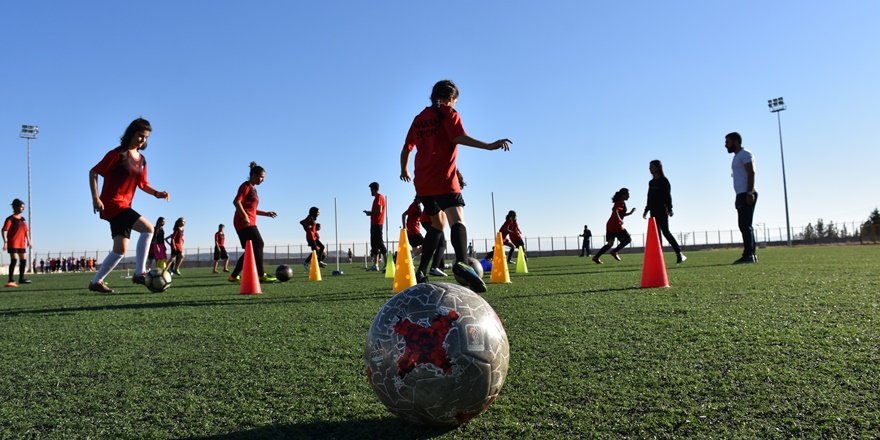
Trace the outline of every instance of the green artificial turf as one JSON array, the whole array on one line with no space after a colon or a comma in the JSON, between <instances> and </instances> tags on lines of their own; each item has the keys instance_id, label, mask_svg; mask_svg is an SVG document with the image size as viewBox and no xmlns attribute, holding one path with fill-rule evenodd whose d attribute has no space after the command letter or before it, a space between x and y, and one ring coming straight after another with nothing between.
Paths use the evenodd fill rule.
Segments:
<instances>
[{"instance_id":1,"label":"green artificial turf","mask_svg":"<svg viewBox=\"0 0 880 440\"><path fill-rule=\"evenodd\" d=\"M620 263L606 256L601 267L582 257L530 258L528 275L512 273L512 284L490 286L485 296L503 320L510 342L510 366L503 392L489 410L460 428L445 430L409 424L390 414L375 396L364 375L363 351L366 333L377 311L391 296L391 280L357 266L342 265L345 275L336 278L325 268L322 282L309 282L300 265L290 283L263 284L263 296L241 296L237 286L205 269L185 269L167 293L152 294L114 272L107 280L118 293L104 296L86 291L90 274L34 274L32 285L0 290L0 438L594 438L598 437L849 438L880 436L880 246L817 246L760 250L760 264L731 266L738 253L732 250L690 252L688 262L676 267L673 254L666 255L670 288L639 289L642 255L625 253Z\"/></svg>"}]
</instances>

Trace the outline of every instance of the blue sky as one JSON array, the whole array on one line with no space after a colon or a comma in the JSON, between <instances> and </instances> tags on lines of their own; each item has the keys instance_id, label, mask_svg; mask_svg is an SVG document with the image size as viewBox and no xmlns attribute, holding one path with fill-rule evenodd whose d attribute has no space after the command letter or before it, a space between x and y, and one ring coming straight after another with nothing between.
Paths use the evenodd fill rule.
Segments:
<instances>
[{"instance_id":1,"label":"blue sky","mask_svg":"<svg viewBox=\"0 0 880 440\"><path fill-rule=\"evenodd\" d=\"M767 110L766 99L784 96L788 106L782 118L791 223L864 220L879 203L876 188L876 121L880 120L878 1L614 2L424 2L241 2L237 1L67 2L34 0L0 5L0 145L7 161L0 200L27 199L26 147L18 135L20 124L39 124L42 133L32 145L32 223L37 252L109 249L109 226L92 213L86 173L118 140L129 121L142 115L155 127L147 151L152 185L172 193L169 204L138 193L133 207L149 219L187 217L187 247L209 246L218 223L232 224L232 199L252 160L267 167L267 180L260 188L261 208L279 212L277 219L260 218L259 225L268 245L305 242L299 223L311 205L321 207L325 241L333 242L333 200L338 198L340 240L365 242L368 238L369 183L376 179L389 199L392 226L413 196L413 186L399 181L399 151L412 118L427 104L431 86L439 79L452 78L462 89L458 107L468 133L487 142L504 136L515 141L508 153L461 148L458 163L469 184L464 193L470 237L492 237L491 193L495 195L497 218L515 208L525 236L576 235L586 222L601 235L617 188L631 188L630 207L644 208L649 160L661 159L674 189L673 232L736 229L729 160L722 141L726 132L739 131L756 157L758 204L755 221L776 229L785 225L777 118ZM628 230L641 234L647 223L637 216L627 218Z\"/></svg>"}]
</instances>

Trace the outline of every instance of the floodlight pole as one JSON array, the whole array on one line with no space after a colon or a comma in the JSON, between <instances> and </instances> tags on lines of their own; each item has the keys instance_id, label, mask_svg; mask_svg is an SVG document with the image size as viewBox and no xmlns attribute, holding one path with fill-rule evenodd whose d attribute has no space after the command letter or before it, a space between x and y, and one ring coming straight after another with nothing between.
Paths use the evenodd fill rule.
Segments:
<instances>
[{"instance_id":1,"label":"floodlight pole","mask_svg":"<svg viewBox=\"0 0 880 440\"><path fill-rule=\"evenodd\" d=\"M31 209L31 165L30 142L32 139L36 139L39 133L39 127L35 125L26 125L24 124L21 126L20 137L26 139L27 151L27 206L28 210L27 221L29 222L28 227L28 232L29 238L32 238L33 219ZM25 263L26 267L25 271L32 271L32 267L30 261L33 257L33 248L28 253L28 259ZM33 243L29 240L31 244Z\"/></svg>"},{"instance_id":2,"label":"floodlight pole","mask_svg":"<svg viewBox=\"0 0 880 440\"><path fill-rule=\"evenodd\" d=\"M779 138L781 159L784 194L784 201L785 205L787 241L788 246L792 246L790 221L787 191L787 187L782 136L780 112L786 110L786 106L782 97L772 99L767 101L771 113L776 113L777 117Z\"/></svg>"}]
</instances>

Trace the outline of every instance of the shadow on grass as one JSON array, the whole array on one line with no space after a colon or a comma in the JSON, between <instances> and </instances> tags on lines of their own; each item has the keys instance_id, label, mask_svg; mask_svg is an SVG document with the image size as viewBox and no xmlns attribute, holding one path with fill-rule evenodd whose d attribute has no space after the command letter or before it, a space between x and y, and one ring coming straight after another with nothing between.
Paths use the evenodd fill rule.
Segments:
<instances>
[{"instance_id":1,"label":"shadow on grass","mask_svg":"<svg viewBox=\"0 0 880 440\"><path fill-rule=\"evenodd\" d=\"M272 297L273 294L251 295L229 294L229 299L204 300L188 300L142 303L95 305L72 307L37 309L9 310L0 310L0 317L12 317L24 315L57 314L72 314L80 312L124 310L144 310L183 307L227 306L249 306L271 304L299 304L323 302L334 302L368 300L389 298L389 293L387 289L377 289L371 293L365 292L359 292L355 295L343 292L318 295ZM159 295L169 295L170 293L153 294L148 292L138 293L91 294L96 298L115 298L123 296L134 296L155 297Z\"/></svg>"},{"instance_id":2,"label":"shadow on grass","mask_svg":"<svg viewBox=\"0 0 880 440\"><path fill-rule=\"evenodd\" d=\"M396 439L405 440L432 439L443 435L455 429L451 428L430 427L412 424L398 418L382 418L384 419L357 420L334 422L316 422L291 425L274 425L214 436L200 437L191 437L197 439L227 440L248 439L383 439Z\"/></svg>"},{"instance_id":3,"label":"shadow on grass","mask_svg":"<svg viewBox=\"0 0 880 440\"><path fill-rule=\"evenodd\" d=\"M568 295L596 294L618 292L636 292L644 290L637 286L631 286L633 287L610 288L606 289L584 290L561 292L545 292L521 294L504 294L497 297L498 300L505 299L540 297L546 297Z\"/></svg>"}]
</instances>

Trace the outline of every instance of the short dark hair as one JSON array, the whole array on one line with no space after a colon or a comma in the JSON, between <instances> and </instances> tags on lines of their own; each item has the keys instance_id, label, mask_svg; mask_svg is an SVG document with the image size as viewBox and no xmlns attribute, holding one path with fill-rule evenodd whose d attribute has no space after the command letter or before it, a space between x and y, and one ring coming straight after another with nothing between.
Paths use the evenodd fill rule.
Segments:
<instances>
[{"instance_id":1,"label":"short dark hair","mask_svg":"<svg viewBox=\"0 0 880 440\"><path fill-rule=\"evenodd\" d=\"M370 188L374 188L378 190L379 188L379 183L375 182L371 182L369 185Z\"/></svg>"},{"instance_id":2,"label":"short dark hair","mask_svg":"<svg viewBox=\"0 0 880 440\"><path fill-rule=\"evenodd\" d=\"M309 210L309 216L314 216L318 214L319 208L312 206Z\"/></svg>"},{"instance_id":3,"label":"short dark hair","mask_svg":"<svg viewBox=\"0 0 880 440\"><path fill-rule=\"evenodd\" d=\"M138 118L131 122L120 139L120 144L123 148L127 148L136 134L142 131L152 131L150 122L143 118ZM147 145L146 143L139 149L142 150L146 149Z\"/></svg>"},{"instance_id":4,"label":"short dark hair","mask_svg":"<svg viewBox=\"0 0 880 440\"><path fill-rule=\"evenodd\" d=\"M728 133L725 137L727 139L731 139L735 141L739 144L742 144L742 136L737 132L730 132L732 133Z\"/></svg>"},{"instance_id":5,"label":"short dark hair","mask_svg":"<svg viewBox=\"0 0 880 440\"><path fill-rule=\"evenodd\" d=\"M15 209L16 209L24 205L25 203L21 200L17 198L16 198L12 201L11 206Z\"/></svg>"}]
</instances>

